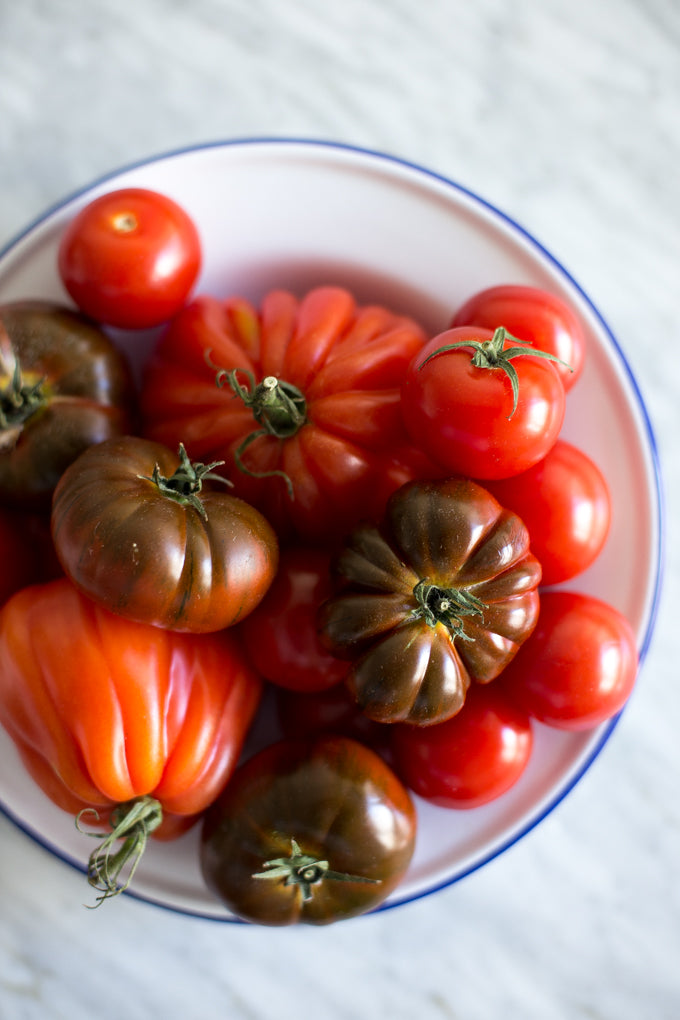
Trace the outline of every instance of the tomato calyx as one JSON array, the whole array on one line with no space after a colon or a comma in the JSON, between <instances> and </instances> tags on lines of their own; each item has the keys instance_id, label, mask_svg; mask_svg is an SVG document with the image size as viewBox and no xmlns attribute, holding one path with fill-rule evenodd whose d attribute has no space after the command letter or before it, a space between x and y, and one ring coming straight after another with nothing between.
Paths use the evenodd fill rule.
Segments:
<instances>
[{"instance_id":1,"label":"tomato calyx","mask_svg":"<svg viewBox=\"0 0 680 1020\"><path fill-rule=\"evenodd\" d=\"M87 878L89 885L100 893L94 906L99 906L103 901L119 894L128 888L146 847L149 835L161 824L163 816L161 804L152 796L143 796L115 806L110 816L111 831L102 839L102 832L91 832L81 828L81 820L86 815L94 816L95 820L99 819L99 812L93 808L84 808L76 817L76 826L81 833L101 841L89 857ZM122 840L122 845L116 848L116 843ZM120 878L127 866L127 874Z\"/></svg>"},{"instance_id":2,"label":"tomato calyx","mask_svg":"<svg viewBox=\"0 0 680 1020\"><path fill-rule=\"evenodd\" d=\"M214 471L216 467L223 465L225 461L215 461L209 464L204 464L200 462L192 463L183 444L179 444L180 465L170 477L163 476L156 462L151 476L137 476L156 485L161 494L184 506L191 506L207 521L207 513L203 504L199 497L204 481L209 480L217 481L230 486L230 481Z\"/></svg>"},{"instance_id":3,"label":"tomato calyx","mask_svg":"<svg viewBox=\"0 0 680 1020\"><path fill-rule=\"evenodd\" d=\"M26 421L45 405L47 399L43 391L44 377L39 377L36 382L29 383L24 379L19 361L17 358L11 380L0 391L0 428L4 430L20 428Z\"/></svg>"},{"instance_id":4,"label":"tomato calyx","mask_svg":"<svg viewBox=\"0 0 680 1020\"><path fill-rule=\"evenodd\" d=\"M412 610L412 616L418 619L423 619L430 628L442 624L456 637L466 640L473 640L464 631L463 617L477 616L484 620L484 610L489 607L470 592L462 589L448 588L433 584L424 578L413 588L413 594L418 606Z\"/></svg>"},{"instance_id":5,"label":"tomato calyx","mask_svg":"<svg viewBox=\"0 0 680 1020\"><path fill-rule=\"evenodd\" d=\"M326 881L356 882L377 884L379 880L330 870L329 862L308 854L304 854L295 839L291 838L291 852L289 856L271 859L263 863L264 871L252 874L252 878L274 880L283 879L284 886L294 886L299 889L304 902L311 901L313 894L312 887Z\"/></svg>"},{"instance_id":6,"label":"tomato calyx","mask_svg":"<svg viewBox=\"0 0 680 1020\"><path fill-rule=\"evenodd\" d=\"M482 341L470 339L443 346L430 353L418 367L420 371L430 360L443 353L457 349L466 348L474 350L471 362L474 367L486 369L499 369L505 372L511 383L513 398L513 407L508 419L512 418L516 410L519 396L519 379L512 359L523 356L534 356L556 362L573 371L569 365L549 352L533 347L529 341L525 341L514 336L501 326L495 329L491 339ZM518 345L505 348L506 341Z\"/></svg>"},{"instance_id":7,"label":"tomato calyx","mask_svg":"<svg viewBox=\"0 0 680 1020\"><path fill-rule=\"evenodd\" d=\"M283 440L292 438L307 422L306 401L303 393L292 384L271 375L264 378L257 384L253 373L248 370L238 368L230 371L219 369L215 381L220 388L227 383L234 393L252 413L254 419L260 427L247 435L234 453L235 464L243 473L256 478L280 477L284 480L290 500L294 499L293 483L285 472L278 470L259 472L252 471L243 463L242 456L249 445L261 436L271 436ZM243 385L239 380L239 375L245 376L248 385Z\"/></svg>"}]
</instances>

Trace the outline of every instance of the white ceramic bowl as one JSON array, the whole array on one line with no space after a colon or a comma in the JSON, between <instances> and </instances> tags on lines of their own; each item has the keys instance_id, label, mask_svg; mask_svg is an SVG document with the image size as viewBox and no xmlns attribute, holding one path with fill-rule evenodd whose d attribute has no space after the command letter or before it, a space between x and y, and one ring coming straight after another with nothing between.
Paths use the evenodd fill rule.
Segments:
<instances>
[{"instance_id":1,"label":"white ceramic bowl","mask_svg":"<svg viewBox=\"0 0 680 1020\"><path fill-rule=\"evenodd\" d=\"M612 534L597 562L568 587L598 596L616 606L632 622L643 658L653 630L662 563L662 506L655 443L643 400L621 349L587 296L552 256L512 220L469 191L422 168L380 154L334 144L278 139L219 143L168 154L107 177L48 211L0 253L0 301L31 297L68 300L57 275L56 254L61 231L74 213L98 194L124 186L149 187L168 194L182 204L198 225L204 248L204 268L197 290L224 296L239 293L257 302L273 286L300 292L319 283L338 283L352 290L359 301L381 303L418 318L434 335L448 326L452 312L477 290L499 283L527 283L553 291L571 304L585 325L588 347L584 374L569 396L563 435L591 455L606 473L613 499ZM459 813L418 802L419 832L415 856L404 882L381 909L401 904L451 884L496 856L540 822L587 771L615 727L613 720L587 733L566 733L538 726L531 762L518 783L506 795L484 807ZM27 777L7 736L0 730L0 807L29 835L65 861L85 871L90 842L76 831L72 818L52 805ZM205 889L198 867L198 828L175 843L150 844L129 894L178 911L213 919L232 919ZM150 334L125 345L139 365L155 336Z\"/></svg>"}]
</instances>

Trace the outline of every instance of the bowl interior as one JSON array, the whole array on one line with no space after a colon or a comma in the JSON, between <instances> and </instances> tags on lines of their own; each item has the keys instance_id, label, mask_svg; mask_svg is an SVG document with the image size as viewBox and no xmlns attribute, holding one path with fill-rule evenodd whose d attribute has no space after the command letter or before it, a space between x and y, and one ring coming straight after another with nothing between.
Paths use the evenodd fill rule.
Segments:
<instances>
[{"instance_id":1,"label":"bowl interior","mask_svg":"<svg viewBox=\"0 0 680 1020\"><path fill-rule=\"evenodd\" d=\"M174 153L125 170L68 199L27 229L0 254L0 301L33 297L68 301L55 268L60 232L75 212L98 194L132 184L165 192L183 205L196 222L204 245L204 267L196 290L220 296L239 294L258 302L269 289L284 286L299 294L317 284L332 283L348 286L360 303L381 303L418 319L432 335L446 329L454 310L477 290L499 283L531 284L554 292L571 304L584 324L588 346L584 374L569 395L563 436L586 451L602 467L612 491L613 515L611 533L598 562L567 587L603 598L628 616L643 654L651 637L660 580L661 505L655 444L644 402L620 348L589 299L557 261L517 224L470 192L423 169L374 153L325 143L267 140L217 144ZM415 857L404 882L384 906L393 906L447 885L485 863L523 835L549 812L589 767L616 724L612 721L584 734L568 734L538 726L532 760L517 785L495 803L470 811L449 811L418 802L419 832ZM0 731L0 807L29 834L65 860L84 871L89 847L69 816L52 806L24 773L9 738ZM172 844L152 843L136 875L132 894L163 906L210 918L230 919L204 888L198 866L196 829ZM111 331L138 370L157 336L154 331L133 336Z\"/></svg>"}]
</instances>

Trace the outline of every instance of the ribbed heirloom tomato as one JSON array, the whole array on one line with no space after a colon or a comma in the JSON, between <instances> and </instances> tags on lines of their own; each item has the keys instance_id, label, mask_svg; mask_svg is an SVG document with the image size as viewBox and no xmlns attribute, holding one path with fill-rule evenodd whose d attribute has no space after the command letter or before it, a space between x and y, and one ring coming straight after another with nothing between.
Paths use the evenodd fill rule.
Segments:
<instances>
[{"instance_id":1,"label":"ribbed heirloom tomato","mask_svg":"<svg viewBox=\"0 0 680 1020\"><path fill-rule=\"evenodd\" d=\"M136 621L179 630L199 632L216 631L236 623L257 605L273 580L278 562L278 543L272 528L257 510L220 487L216 492L203 485L225 480L212 472L217 466L191 463L182 447L177 454L157 443L128 435L90 448L64 473L55 492L52 513L52 532L55 548L64 570L80 590L112 611Z\"/></svg>"},{"instance_id":2,"label":"ribbed heirloom tomato","mask_svg":"<svg viewBox=\"0 0 680 1020\"><path fill-rule=\"evenodd\" d=\"M360 525L351 532L337 556L338 591L320 607L318 619L322 641L333 654L350 662L345 682L363 711L378 722L432 725L455 715L462 708L470 682L489 682L497 677L532 631L538 617L540 565L530 551L528 531L518 517L501 507L491 494L473 481L457 478L441 481L407 483L389 498L384 522L380 526Z\"/></svg>"},{"instance_id":3,"label":"ribbed heirloom tomato","mask_svg":"<svg viewBox=\"0 0 680 1020\"><path fill-rule=\"evenodd\" d=\"M338 287L318 287L299 298L283 290L267 293L258 309L240 297L222 301L206 295L195 299L174 319L147 365L141 396L146 435L173 448L182 440L191 456L203 460L224 460L237 494L259 508L281 534L295 530L304 539L334 540L361 517L379 516L394 457L407 442L400 411L400 388L406 368L426 339L417 323L377 306L359 308L350 292Z\"/></svg>"},{"instance_id":4,"label":"ribbed heirloom tomato","mask_svg":"<svg viewBox=\"0 0 680 1020\"><path fill-rule=\"evenodd\" d=\"M66 578L22 589L0 610L0 722L13 740L30 775L56 805L94 825L97 812L112 827L90 859L90 881L104 899L118 891L118 874L142 852L149 834L170 839L186 829L218 795L234 768L261 695L262 682L247 663L238 644L228 632L208 635L182 634L132 622L105 611L79 593ZM124 840L119 854L117 840Z\"/></svg>"}]
</instances>

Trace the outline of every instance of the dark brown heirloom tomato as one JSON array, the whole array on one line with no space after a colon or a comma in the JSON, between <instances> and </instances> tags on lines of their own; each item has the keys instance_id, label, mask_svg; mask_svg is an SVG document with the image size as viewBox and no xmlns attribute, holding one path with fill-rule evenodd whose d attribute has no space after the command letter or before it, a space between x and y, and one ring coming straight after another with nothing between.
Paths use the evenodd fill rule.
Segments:
<instances>
[{"instance_id":1,"label":"dark brown heirloom tomato","mask_svg":"<svg viewBox=\"0 0 680 1020\"><path fill-rule=\"evenodd\" d=\"M65 307L41 301L23 301L0 305L0 492L3 498L16 504L46 505L62 472L86 448L105 439L132 431L133 385L129 367L123 356L93 322Z\"/></svg>"},{"instance_id":2,"label":"dark brown heirloom tomato","mask_svg":"<svg viewBox=\"0 0 680 1020\"><path fill-rule=\"evenodd\" d=\"M207 886L239 918L266 925L284 925L299 922L321 925L361 914L379 905L399 883L409 865L414 849L416 826L415 807L404 785L375 753L351 738L327 736L300 740L283 740L266 748L240 766L205 818L201 842L201 866Z\"/></svg>"},{"instance_id":3,"label":"dark brown heirloom tomato","mask_svg":"<svg viewBox=\"0 0 680 1020\"><path fill-rule=\"evenodd\" d=\"M249 504L221 490L203 490L203 483L217 478L212 469L219 465L192 464L181 447L179 456L158 443L134 437L121 437L91 447L64 473L55 491L52 512L52 534L57 555L67 575L83 593L115 613L136 621L181 631L208 632L228 627L254 609L272 582L278 563L278 541L266 519Z\"/></svg>"},{"instance_id":4,"label":"dark brown heirloom tomato","mask_svg":"<svg viewBox=\"0 0 680 1020\"><path fill-rule=\"evenodd\" d=\"M351 532L335 562L342 588L319 609L320 638L332 653L352 662L345 680L362 710L378 722L430 725L452 717L462 708L470 681L489 682L501 672L536 625L539 605L540 564L529 551L529 535L521 520L498 504L488 491L470 480L453 478L441 481L413 482L402 486L388 501L385 520L380 527L360 526Z\"/></svg>"}]
</instances>

